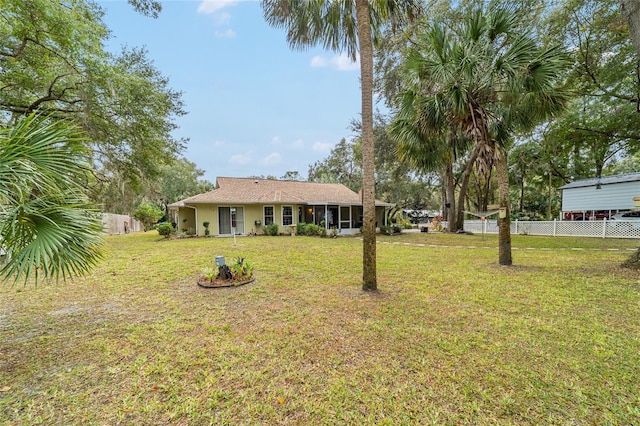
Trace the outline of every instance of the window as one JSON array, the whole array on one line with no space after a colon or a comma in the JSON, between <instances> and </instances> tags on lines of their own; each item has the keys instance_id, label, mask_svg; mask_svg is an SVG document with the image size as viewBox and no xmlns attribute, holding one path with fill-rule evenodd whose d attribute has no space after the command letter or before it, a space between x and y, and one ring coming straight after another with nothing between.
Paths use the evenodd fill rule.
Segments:
<instances>
[{"instance_id":1,"label":"window","mask_svg":"<svg viewBox=\"0 0 640 426\"><path fill-rule=\"evenodd\" d=\"M293 211L292 206L283 206L282 209L282 223L284 226L293 224Z\"/></svg>"},{"instance_id":2,"label":"window","mask_svg":"<svg viewBox=\"0 0 640 426\"><path fill-rule=\"evenodd\" d=\"M267 226L273 223L274 223L274 210L273 206L265 206L264 209L264 225Z\"/></svg>"}]
</instances>

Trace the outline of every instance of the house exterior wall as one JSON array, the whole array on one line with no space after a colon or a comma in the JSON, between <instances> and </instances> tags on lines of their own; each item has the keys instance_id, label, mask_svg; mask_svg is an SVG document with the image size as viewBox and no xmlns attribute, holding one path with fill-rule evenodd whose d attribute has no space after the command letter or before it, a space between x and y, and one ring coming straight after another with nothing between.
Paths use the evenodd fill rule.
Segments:
<instances>
[{"instance_id":1,"label":"house exterior wall","mask_svg":"<svg viewBox=\"0 0 640 426\"><path fill-rule=\"evenodd\" d=\"M244 234L256 233L263 234L265 225L264 206L273 206L274 221L279 227L279 233L286 234L290 233L290 227L283 224L283 206L291 206L293 225L299 222L298 212L300 207L304 221L311 217L307 210L312 206L284 203L274 204L254 205L228 204L197 204L196 208L182 207L178 209L177 221L178 232L186 231L201 236L205 236L205 229L203 225L205 221L209 222L210 236L220 235L219 212L219 207L234 207L243 209L244 223ZM360 224L362 206L351 206L351 213L350 228ZM385 207L376 207L376 218L377 226L385 225ZM256 221L260 221L260 225L256 225ZM338 224L338 217L334 220Z\"/></svg>"},{"instance_id":2,"label":"house exterior wall","mask_svg":"<svg viewBox=\"0 0 640 426\"><path fill-rule=\"evenodd\" d=\"M562 211L618 210L631 210L634 206L633 197L640 196L640 182L638 181L602 185L600 190L592 186L562 189Z\"/></svg>"}]
</instances>

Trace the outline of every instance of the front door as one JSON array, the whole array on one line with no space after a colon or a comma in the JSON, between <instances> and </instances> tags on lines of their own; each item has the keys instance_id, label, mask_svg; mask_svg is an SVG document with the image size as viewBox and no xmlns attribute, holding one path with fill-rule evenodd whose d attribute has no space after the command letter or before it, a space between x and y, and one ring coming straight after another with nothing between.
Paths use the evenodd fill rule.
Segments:
<instances>
[{"instance_id":1,"label":"front door","mask_svg":"<svg viewBox=\"0 0 640 426\"><path fill-rule=\"evenodd\" d=\"M243 207L218 207L219 227L219 235L230 235L234 230L236 234L244 234L244 222Z\"/></svg>"}]
</instances>

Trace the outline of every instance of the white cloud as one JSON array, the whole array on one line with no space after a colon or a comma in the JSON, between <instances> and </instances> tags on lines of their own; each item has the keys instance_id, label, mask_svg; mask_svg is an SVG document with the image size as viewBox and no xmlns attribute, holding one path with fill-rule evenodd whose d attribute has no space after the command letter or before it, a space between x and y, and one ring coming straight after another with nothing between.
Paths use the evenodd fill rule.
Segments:
<instances>
[{"instance_id":1,"label":"white cloud","mask_svg":"<svg viewBox=\"0 0 640 426\"><path fill-rule=\"evenodd\" d=\"M227 144L223 141L217 140L213 142L213 146L216 147L222 147L226 145Z\"/></svg>"},{"instance_id":2,"label":"white cloud","mask_svg":"<svg viewBox=\"0 0 640 426\"><path fill-rule=\"evenodd\" d=\"M214 24L217 26L224 26L229 24L231 20L231 15L227 12L221 12L213 14L214 20Z\"/></svg>"},{"instance_id":3,"label":"white cloud","mask_svg":"<svg viewBox=\"0 0 640 426\"><path fill-rule=\"evenodd\" d=\"M295 149L302 149L306 146L305 145L302 139L298 139L291 143L290 148Z\"/></svg>"},{"instance_id":4,"label":"white cloud","mask_svg":"<svg viewBox=\"0 0 640 426\"><path fill-rule=\"evenodd\" d=\"M328 58L321 56L315 56L311 59L310 66L316 68L329 67L336 70L341 71L349 71L358 70L360 67L359 60L359 56L354 63L346 54L339 54L341 55L336 55L330 58Z\"/></svg>"},{"instance_id":5,"label":"white cloud","mask_svg":"<svg viewBox=\"0 0 640 426\"><path fill-rule=\"evenodd\" d=\"M236 34L236 32L235 31L231 29L228 29L224 31L216 31L213 35L217 38L235 38Z\"/></svg>"},{"instance_id":6,"label":"white cloud","mask_svg":"<svg viewBox=\"0 0 640 426\"><path fill-rule=\"evenodd\" d=\"M331 143L325 142L315 142L312 148L314 151L325 152L329 152L331 149L333 145Z\"/></svg>"},{"instance_id":7,"label":"white cloud","mask_svg":"<svg viewBox=\"0 0 640 426\"><path fill-rule=\"evenodd\" d=\"M236 0L202 0L197 10L198 13L209 14L213 14L220 10L224 9L225 7L237 5L238 1Z\"/></svg>"},{"instance_id":8,"label":"white cloud","mask_svg":"<svg viewBox=\"0 0 640 426\"><path fill-rule=\"evenodd\" d=\"M325 67L328 65L328 61L324 57L320 56L314 56L311 60L310 66L315 68L316 67L320 68L321 67Z\"/></svg>"},{"instance_id":9,"label":"white cloud","mask_svg":"<svg viewBox=\"0 0 640 426\"><path fill-rule=\"evenodd\" d=\"M276 145L280 145L281 141L281 140L280 136L274 136L272 139L272 144Z\"/></svg>"},{"instance_id":10,"label":"white cloud","mask_svg":"<svg viewBox=\"0 0 640 426\"><path fill-rule=\"evenodd\" d=\"M278 152L274 152L262 159L261 163L264 165L270 166L279 164L281 161L281 156Z\"/></svg>"},{"instance_id":11,"label":"white cloud","mask_svg":"<svg viewBox=\"0 0 640 426\"><path fill-rule=\"evenodd\" d=\"M241 154L232 155L228 162L233 165L238 166L243 166L251 163L252 161L251 157L247 155Z\"/></svg>"}]
</instances>

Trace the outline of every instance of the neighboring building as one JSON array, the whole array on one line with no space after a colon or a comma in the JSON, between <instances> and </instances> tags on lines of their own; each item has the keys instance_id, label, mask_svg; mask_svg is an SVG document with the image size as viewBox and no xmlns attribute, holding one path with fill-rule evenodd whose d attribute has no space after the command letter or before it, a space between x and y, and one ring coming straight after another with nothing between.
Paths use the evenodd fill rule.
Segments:
<instances>
[{"instance_id":1,"label":"neighboring building","mask_svg":"<svg viewBox=\"0 0 640 426\"><path fill-rule=\"evenodd\" d=\"M169 206L175 220L178 232L185 231L192 234L204 235L204 222L209 222L210 235L232 235L234 231L237 235L262 233L264 225L278 224L280 233L287 233L298 223L324 224L327 229L336 228L342 233L350 234L357 233L362 225L363 212L361 196L341 184L270 180L264 179L218 177L214 190L184 199ZM376 219L378 225L385 224L386 216L384 211L394 205L376 200Z\"/></svg>"},{"instance_id":2,"label":"neighboring building","mask_svg":"<svg viewBox=\"0 0 640 426\"><path fill-rule=\"evenodd\" d=\"M640 172L619 175L579 180L560 187L562 191L562 217L566 219L576 219L580 220L608 218L614 214L638 208L637 204L640 200Z\"/></svg>"}]
</instances>

